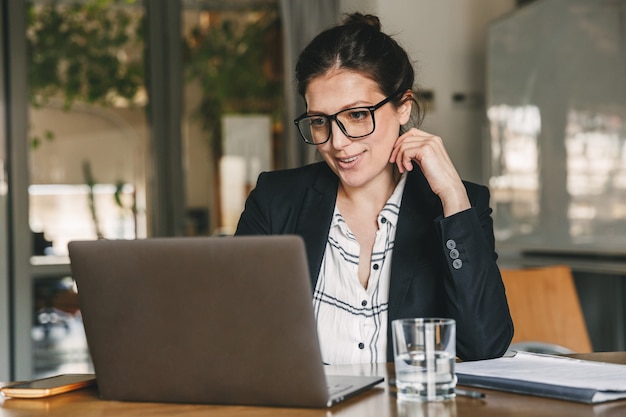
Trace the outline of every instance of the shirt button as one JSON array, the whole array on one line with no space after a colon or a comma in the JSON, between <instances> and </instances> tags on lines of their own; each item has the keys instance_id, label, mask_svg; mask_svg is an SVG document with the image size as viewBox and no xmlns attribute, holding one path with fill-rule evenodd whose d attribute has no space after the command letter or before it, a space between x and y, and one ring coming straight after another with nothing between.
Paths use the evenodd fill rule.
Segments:
<instances>
[{"instance_id":1,"label":"shirt button","mask_svg":"<svg viewBox=\"0 0 626 417\"><path fill-rule=\"evenodd\" d=\"M457 269L457 270L461 268L462 267L462 263L461 259L454 259L453 263L452 264L453 268Z\"/></svg>"},{"instance_id":2,"label":"shirt button","mask_svg":"<svg viewBox=\"0 0 626 417\"><path fill-rule=\"evenodd\" d=\"M449 254L450 258L455 259L457 259L459 257L459 253L457 249L452 249Z\"/></svg>"},{"instance_id":3,"label":"shirt button","mask_svg":"<svg viewBox=\"0 0 626 417\"><path fill-rule=\"evenodd\" d=\"M455 249L456 247L456 242L453 240L451 239L446 242L446 247L449 249Z\"/></svg>"},{"instance_id":4,"label":"shirt button","mask_svg":"<svg viewBox=\"0 0 626 417\"><path fill-rule=\"evenodd\" d=\"M361 303L362 306L366 306L367 305L367 301L365 300L364 299Z\"/></svg>"},{"instance_id":5,"label":"shirt button","mask_svg":"<svg viewBox=\"0 0 626 417\"><path fill-rule=\"evenodd\" d=\"M378 264L374 264L373 267L374 270L378 270L379 269L379 265Z\"/></svg>"},{"instance_id":6,"label":"shirt button","mask_svg":"<svg viewBox=\"0 0 626 417\"><path fill-rule=\"evenodd\" d=\"M359 343L358 346L359 349L363 350L365 346L364 343Z\"/></svg>"},{"instance_id":7,"label":"shirt button","mask_svg":"<svg viewBox=\"0 0 626 417\"><path fill-rule=\"evenodd\" d=\"M387 221L388 220L384 217L381 218L381 223L385 224Z\"/></svg>"}]
</instances>

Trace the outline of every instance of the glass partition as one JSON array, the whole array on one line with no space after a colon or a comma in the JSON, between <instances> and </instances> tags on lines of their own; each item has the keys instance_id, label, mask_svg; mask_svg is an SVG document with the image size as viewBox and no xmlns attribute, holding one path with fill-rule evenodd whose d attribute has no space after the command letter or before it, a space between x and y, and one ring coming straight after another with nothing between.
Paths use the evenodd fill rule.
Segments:
<instances>
[{"instance_id":1,"label":"glass partition","mask_svg":"<svg viewBox=\"0 0 626 417\"><path fill-rule=\"evenodd\" d=\"M29 222L32 240L33 296L33 374L37 377L58 373L89 372L91 367L80 314L75 286L70 274L67 256L67 243L72 240L109 239L131 239L147 237L146 202L148 193L146 168L149 155L144 37L145 11L141 1L92 0L56 1L38 0L27 4L27 20L29 111Z\"/></svg>"},{"instance_id":2,"label":"glass partition","mask_svg":"<svg viewBox=\"0 0 626 417\"><path fill-rule=\"evenodd\" d=\"M186 174L188 235L220 235L233 233L247 195L256 182L259 172L281 167L284 159L281 118L282 110L282 30L278 0L251 0L232 2L218 2L206 0L183 0L182 18L184 90L183 139Z\"/></svg>"},{"instance_id":3,"label":"glass partition","mask_svg":"<svg viewBox=\"0 0 626 417\"><path fill-rule=\"evenodd\" d=\"M89 372L91 365L81 323L76 288L68 265L67 242L80 239L131 239L151 236L157 206L169 202L163 190L172 189L185 190L185 235L221 235L233 232L246 197L261 171L280 168L284 159L282 132L282 30L277 0L251 0L232 2L181 0L179 8L164 0L152 3L135 0L37 0L26 4L28 17L26 27L29 96L28 143L29 182L28 195L33 303L31 338L33 343L33 376L39 377L62 372ZM158 140L154 138L159 120L151 120L163 110L164 91L182 95L183 107L180 136L160 130ZM169 70L159 68L159 61L172 59L162 51L182 49L182 80L172 81ZM172 141L182 140L184 173L178 173L176 160L170 167L154 166L154 161L166 161ZM180 27L180 34L166 30L159 22L172 22L172 16L163 16L172 10L180 10ZM146 27L163 29L163 34L147 34ZM163 80L167 86L149 84L156 79ZM182 91L174 87L182 82Z\"/></svg>"},{"instance_id":4,"label":"glass partition","mask_svg":"<svg viewBox=\"0 0 626 417\"><path fill-rule=\"evenodd\" d=\"M487 88L487 101L492 169L490 183L495 211L495 233L500 245L527 252L625 255L626 250L626 55L624 50L626 3L600 0L556 0L534 2L493 23L489 30Z\"/></svg>"},{"instance_id":5,"label":"glass partition","mask_svg":"<svg viewBox=\"0 0 626 417\"><path fill-rule=\"evenodd\" d=\"M138 1L124 2L87 0L70 2L36 2L29 7L27 35L29 49L30 127L30 227L45 247L43 252L38 245L33 255L67 255L67 242L74 239L146 237L145 203L146 199L146 157L148 149L148 127L146 117L147 96L145 87L143 29L144 12Z\"/></svg>"}]
</instances>

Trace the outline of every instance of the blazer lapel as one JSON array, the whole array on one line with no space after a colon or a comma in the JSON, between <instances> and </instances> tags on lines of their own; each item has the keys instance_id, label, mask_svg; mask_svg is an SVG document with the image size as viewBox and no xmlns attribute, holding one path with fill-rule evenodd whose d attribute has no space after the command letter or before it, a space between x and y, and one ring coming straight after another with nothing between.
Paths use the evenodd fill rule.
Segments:
<instances>
[{"instance_id":1,"label":"blazer lapel","mask_svg":"<svg viewBox=\"0 0 626 417\"><path fill-rule=\"evenodd\" d=\"M420 262L420 258L427 258L429 251L426 245L433 245L437 242L431 242L433 222L437 215L437 209L441 204L430 188L420 169L416 165L413 171L409 172L400 210L393 251L389 297L389 317L390 321L400 316L400 311L412 280L418 279L417 272L418 266L427 263L427 259Z\"/></svg>"},{"instance_id":2,"label":"blazer lapel","mask_svg":"<svg viewBox=\"0 0 626 417\"><path fill-rule=\"evenodd\" d=\"M415 165L414 171L409 172L398 219L392 262L391 279L389 297L389 319L398 318L402 304L412 280L416 278L417 266L423 263L418 258L426 258L428 253L427 246L436 242L429 242L434 219L441 214L441 203L432 191L420 169ZM300 216L297 222L295 233L303 237L307 243L306 248L312 287L315 287L325 249L337 195L338 179L325 163L320 163L318 172L313 183L305 192Z\"/></svg>"},{"instance_id":3,"label":"blazer lapel","mask_svg":"<svg viewBox=\"0 0 626 417\"><path fill-rule=\"evenodd\" d=\"M320 168L313 185L306 190L303 202L301 213L296 226L296 233L302 236L307 243L306 248L312 286L314 288L316 284L324 253L336 200L338 183L338 179L324 161L324 163L318 165Z\"/></svg>"}]
</instances>

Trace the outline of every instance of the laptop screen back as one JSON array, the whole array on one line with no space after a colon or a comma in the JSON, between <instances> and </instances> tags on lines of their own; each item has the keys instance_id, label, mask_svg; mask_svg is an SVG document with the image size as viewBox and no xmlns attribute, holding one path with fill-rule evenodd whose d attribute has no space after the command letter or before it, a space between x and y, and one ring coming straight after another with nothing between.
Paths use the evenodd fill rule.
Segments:
<instances>
[{"instance_id":1,"label":"laptop screen back","mask_svg":"<svg viewBox=\"0 0 626 417\"><path fill-rule=\"evenodd\" d=\"M100 395L105 399L145 401L324 407L328 401L326 384L311 302L311 291L303 240L295 236L252 236L248 237L162 238L134 240L70 242L69 249L73 276L76 280L88 344L96 372Z\"/></svg>"}]
</instances>

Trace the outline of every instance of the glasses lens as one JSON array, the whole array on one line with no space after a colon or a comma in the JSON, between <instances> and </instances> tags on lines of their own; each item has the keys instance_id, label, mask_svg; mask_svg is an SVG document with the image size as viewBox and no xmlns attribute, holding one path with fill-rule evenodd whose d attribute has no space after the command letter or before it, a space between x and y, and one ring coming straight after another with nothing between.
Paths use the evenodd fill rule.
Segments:
<instances>
[{"instance_id":1,"label":"glasses lens","mask_svg":"<svg viewBox=\"0 0 626 417\"><path fill-rule=\"evenodd\" d=\"M319 144L325 142L329 137L329 130L330 122L328 118L324 116L311 116L299 120L298 125L301 134L305 140L310 143Z\"/></svg>"},{"instance_id":2,"label":"glasses lens","mask_svg":"<svg viewBox=\"0 0 626 417\"><path fill-rule=\"evenodd\" d=\"M337 114L337 119L343 128L344 132L351 138L357 138L369 135L374 131L374 125L373 112L366 108L354 108L352 109L348 109Z\"/></svg>"},{"instance_id":3,"label":"glasses lens","mask_svg":"<svg viewBox=\"0 0 626 417\"><path fill-rule=\"evenodd\" d=\"M298 127L301 134L305 141L312 144L321 144L326 142L330 138L331 121L334 118L345 135L353 139L357 139L369 135L374 131L375 127L373 112L370 108L351 108L338 113L334 116L316 115L302 118L298 120Z\"/></svg>"}]
</instances>

